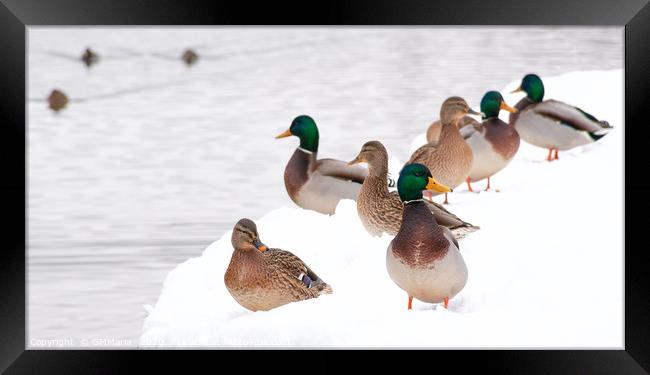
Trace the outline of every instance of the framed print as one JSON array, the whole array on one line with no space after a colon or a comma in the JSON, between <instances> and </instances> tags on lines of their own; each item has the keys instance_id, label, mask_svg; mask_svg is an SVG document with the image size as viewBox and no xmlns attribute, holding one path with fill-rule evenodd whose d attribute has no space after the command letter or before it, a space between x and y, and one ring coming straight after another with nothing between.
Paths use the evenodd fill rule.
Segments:
<instances>
[{"instance_id":1,"label":"framed print","mask_svg":"<svg viewBox=\"0 0 650 375\"><path fill-rule=\"evenodd\" d=\"M3 0L0 39L5 52L0 64L3 79L4 175L6 248L0 276L3 287L1 368L14 373L128 371L122 358L135 359L169 349L427 349L431 358L472 357L494 371L520 373L647 373L649 362L647 275L639 248L627 236L643 233L643 220L629 217L642 200L644 129L641 113L648 101L650 9L646 1L505 2L497 7L482 3L365 2L259 5L252 11L242 3L122 2L58 0L45 3Z\"/></svg>"}]
</instances>

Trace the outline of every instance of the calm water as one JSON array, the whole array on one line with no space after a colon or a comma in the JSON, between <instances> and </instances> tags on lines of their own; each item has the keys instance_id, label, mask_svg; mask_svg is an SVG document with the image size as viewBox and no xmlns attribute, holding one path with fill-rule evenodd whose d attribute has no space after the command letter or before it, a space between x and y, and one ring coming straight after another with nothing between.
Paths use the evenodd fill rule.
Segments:
<instances>
[{"instance_id":1,"label":"calm water","mask_svg":"<svg viewBox=\"0 0 650 375\"><path fill-rule=\"evenodd\" d=\"M621 68L623 63L623 28L442 28L436 27L382 28L30 28L28 63L28 339L70 339L73 346L83 345L83 339L127 340L112 345L136 345L145 314L144 304L155 304L166 274L177 264L200 253L242 217L258 218L271 209L291 203L284 190L282 170L297 144L297 139L273 140L275 135L285 130L297 114L311 114L320 126L320 156L351 160L366 140L381 139L391 154L406 160L410 141L438 116L440 102L450 95L462 95L476 109L484 91L500 88L530 72L550 76L576 70ZM44 98L57 86L73 98L67 109L56 115L47 108ZM73 59L89 45L105 58L90 69ZM177 58L190 45L203 57L189 69Z\"/></svg>"}]
</instances>

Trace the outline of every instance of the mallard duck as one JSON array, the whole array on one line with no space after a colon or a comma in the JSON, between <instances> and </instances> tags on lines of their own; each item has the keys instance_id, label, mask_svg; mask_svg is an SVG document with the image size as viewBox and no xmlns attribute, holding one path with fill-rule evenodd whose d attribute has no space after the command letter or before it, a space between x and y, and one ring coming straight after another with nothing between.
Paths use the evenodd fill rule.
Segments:
<instances>
[{"instance_id":1,"label":"mallard duck","mask_svg":"<svg viewBox=\"0 0 650 375\"><path fill-rule=\"evenodd\" d=\"M528 74L523 79L520 86L511 93L524 91L527 95L514 106L520 111L510 115L509 123L513 125L523 140L536 146L549 149L546 161L557 160L559 150L568 150L583 145L595 142L607 134L608 130L612 128L606 121L599 120L581 109L556 100L543 100L544 94L544 86L540 77L534 74ZM551 158L552 151L556 154Z\"/></svg>"},{"instance_id":2,"label":"mallard duck","mask_svg":"<svg viewBox=\"0 0 650 375\"><path fill-rule=\"evenodd\" d=\"M275 137L282 138L293 135L299 137L300 145L295 151L285 168L284 179L287 192L291 199L300 207L326 214L333 214L339 201L343 199L349 199L356 200L362 184L369 170L360 166L349 167L346 162L332 159L317 159L319 136L318 129L314 120L310 116L302 115L294 119L289 129Z\"/></svg>"},{"instance_id":3,"label":"mallard duck","mask_svg":"<svg viewBox=\"0 0 650 375\"><path fill-rule=\"evenodd\" d=\"M490 177L506 167L518 151L520 140L518 133L514 128L498 118L499 113L501 109L514 113L518 111L506 103L500 93L496 91L489 91L483 96L481 103L482 123L462 128L460 132L472 150L473 156L472 167L467 178L468 189L472 191L471 183L487 178L487 186L486 190L490 190Z\"/></svg>"},{"instance_id":4,"label":"mallard duck","mask_svg":"<svg viewBox=\"0 0 650 375\"><path fill-rule=\"evenodd\" d=\"M197 53L191 49L186 49L188 50L185 50L181 57L184 62L189 66L193 65L198 59L199 57Z\"/></svg>"},{"instance_id":5,"label":"mallard duck","mask_svg":"<svg viewBox=\"0 0 650 375\"><path fill-rule=\"evenodd\" d=\"M50 94L47 99L49 108L56 112L60 111L61 109L65 108L69 100L67 96L61 91L55 88Z\"/></svg>"},{"instance_id":6,"label":"mallard duck","mask_svg":"<svg viewBox=\"0 0 650 375\"><path fill-rule=\"evenodd\" d=\"M421 301L431 303L444 303L444 307L448 308L448 301L464 288L467 280L468 272L457 242L452 235L439 225L422 197L422 190L451 190L436 182L428 168L421 164L415 163L406 165L400 173L397 184L399 196L404 205L402 222L399 231L387 248L386 259L388 274L395 283L408 294L408 309L412 309L412 299L415 298Z\"/></svg>"},{"instance_id":7,"label":"mallard duck","mask_svg":"<svg viewBox=\"0 0 650 375\"><path fill-rule=\"evenodd\" d=\"M469 114L479 115L479 113L471 109L467 104L465 100L459 97L450 97L443 102L440 113L442 125L438 141L434 143L427 143L415 151L407 163L420 163L426 165L439 182L453 189L465 181L471 168L473 158L471 149L460 134L458 128L463 117ZM428 192L430 197L439 193ZM448 203L446 192L444 204Z\"/></svg>"},{"instance_id":8,"label":"mallard duck","mask_svg":"<svg viewBox=\"0 0 650 375\"><path fill-rule=\"evenodd\" d=\"M385 232L391 235L396 235L402 222L403 206L397 191L389 192L388 187L388 157L386 149L380 141L369 141L363 145L359 154L348 165L352 165L363 162L368 163L368 174L363 183L357 201L357 210L361 221L366 229L371 235L378 236ZM450 230L456 239L461 240L465 235L480 229L462 220L437 203L431 202L426 202L426 206L432 212L437 223ZM434 186L440 193L445 191L438 189L440 185L434 182Z\"/></svg>"},{"instance_id":9,"label":"mallard duck","mask_svg":"<svg viewBox=\"0 0 650 375\"><path fill-rule=\"evenodd\" d=\"M234 250L224 278L225 285L232 296L242 306L253 311L267 311L285 304L317 297L323 294L332 294L332 288L321 279L299 258L290 252L285 250L268 248L259 239L256 225L252 220L243 218L237 222L232 233L231 240Z\"/></svg>"},{"instance_id":10,"label":"mallard duck","mask_svg":"<svg viewBox=\"0 0 650 375\"><path fill-rule=\"evenodd\" d=\"M426 134L426 138L428 143L437 143L439 138L442 127L442 123L439 119L430 125L427 130ZM478 125L479 121L469 116L464 116L459 123L459 129L463 129L465 127L469 125Z\"/></svg>"},{"instance_id":11,"label":"mallard duck","mask_svg":"<svg viewBox=\"0 0 650 375\"><path fill-rule=\"evenodd\" d=\"M88 67L98 62L99 60L99 56L93 51L89 48L86 48L84 52L81 57L82 62Z\"/></svg>"}]
</instances>

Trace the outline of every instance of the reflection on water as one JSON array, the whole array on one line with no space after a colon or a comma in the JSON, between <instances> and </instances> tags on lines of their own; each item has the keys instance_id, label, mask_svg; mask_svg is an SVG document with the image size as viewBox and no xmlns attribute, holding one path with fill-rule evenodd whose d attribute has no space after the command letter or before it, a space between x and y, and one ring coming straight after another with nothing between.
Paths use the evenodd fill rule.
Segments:
<instances>
[{"instance_id":1,"label":"reflection on water","mask_svg":"<svg viewBox=\"0 0 650 375\"><path fill-rule=\"evenodd\" d=\"M461 94L476 109L482 94L532 72L550 76L574 70L611 69L622 67L623 28L467 28L410 27L406 28L189 28L77 29L29 28L28 103L28 313L30 338L112 338L137 340L145 313L143 304L154 304L166 275L177 263L198 255L242 217L257 218L273 208L291 203L284 190L282 171L298 141L294 139L274 140L273 136L286 129L296 114L313 115L320 128L320 155L348 160L354 157L363 143L372 139L382 140L391 154L405 161L410 141L435 119L445 97ZM57 115L48 110L43 100L54 86L60 88L73 99L67 108ZM104 57L89 70L81 63L61 56L79 56L87 45ZM202 57L190 69L180 61L180 53L190 46Z\"/></svg>"}]
</instances>

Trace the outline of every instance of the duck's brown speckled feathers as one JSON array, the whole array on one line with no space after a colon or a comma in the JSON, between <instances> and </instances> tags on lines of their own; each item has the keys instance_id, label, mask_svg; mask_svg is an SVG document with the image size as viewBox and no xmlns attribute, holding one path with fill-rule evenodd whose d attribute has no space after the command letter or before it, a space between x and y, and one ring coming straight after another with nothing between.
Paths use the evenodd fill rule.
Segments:
<instances>
[{"instance_id":1,"label":"duck's brown speckled feathers","mask_svg":"<svg viewBox=\"0 0 650 375\"><path fill-rule=\"evenodd\" d=\"M419 163L427 166L434 178L441 183L453 189L465 181L472 165L473 156L472 151L459 132L459 125L464 117L469 114L477 114L468 105L465 100L459 97L450 97L443 102L440 112L440 119L442 126L437 143L430 142L422 146L414 152L407 163ZM436 195L440 193L432 193Z\"/></svg>"},{"instance_id":2,"label":"duck's brown speckled feathers","mask_svg":"<svg viewBox=\"0 0 650 375\"><path fill-rule=\"evenodd\" d=\"M458 128L453 124L444 124L442 128L440 137L437 143L429 143L422 146L414 152L407 163L420 163L427 166L436 180L445 185L453 188L464 182L471 168L473 156L471 149L460 134Z\"/></svg>"},{"instance_id":3,"label":"duck's brown speckled feathers","mask_svg":"<svg viewBox=\"0 0 650 375\"><path fill-rule=\"evenodd\" d=\"M439 119L431 124L427 130L426 137L428 143L437 143L439 139L441 128L442 130L442 123ZM469 125L476 126L480 125L479 121L474 118L469 116L464 116L460 121L458 125L462 133L462 129Z\"/></svg>"},{"instance_id":4,"label":"duck's brown speckled feathers","mask_svg":"<svg viewBox=\"0 0 650 375\"><path fill-rule=\"evenodd\" d=\"M331 287L327 284L298 257L290 252L279 249L268 249L262 252L256 248L249 241L240 243L233 253L227 270L224 276L225 285L235 300L244 307L253 311L266 311L288 303L319 297L319 295L332 293Z\"/></svg>"},{"instance_id":5,"label":"duck's brown speckled feathers","mask_svg":"<svg viewBox=\"0 0 650 375\"><path fill-rule=\"evenodd\" d=\"M388 155L384 146L378 140L365 143L355 161L364 161L368 163L368 175L362 185L357 202L357 210L361 221L366 229L370 234L378 236L385 232L391 235L396 235L401 225L403 212L403 205L397 191L389 192L387 183L388 169ZM433 215L438 224L450 229L455 239L461 239L480 228L464 221L435 202L426 201L426 205Z\"/></svg>"}]
</instances>

